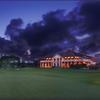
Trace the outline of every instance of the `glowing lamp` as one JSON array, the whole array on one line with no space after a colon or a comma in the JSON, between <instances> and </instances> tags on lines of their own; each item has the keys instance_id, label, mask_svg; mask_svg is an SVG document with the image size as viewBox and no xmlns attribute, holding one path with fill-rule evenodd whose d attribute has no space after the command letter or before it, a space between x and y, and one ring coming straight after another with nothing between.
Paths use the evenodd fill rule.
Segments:
<instances>
[{"instance_id":1,"label":"glowing lamp","mask_svg":"<svg viewBox=\"0 0 100 100\"><path fill-rule=\"evenodd\" d=\"M77 57L78 59L80 58L78 57Z\"/></svg>"},{"instance_id":2,"label":"glowing lamp","mask_svg":"<svg viewBox=\"0 0 100 100\"><path fill-rule=\"evenodd\" d=\"M83 64L86 64L86 62L83 62Z\"/></svg>"},{"instance_id":3,"label":"glowing lamp","mask_svg":"<svg viewBox=\"0 0 100 100\"><path fill-rule=\"evenodd\" d=\"M73 58L72 56L71 58Z\"/></svg>"}]
</instances>

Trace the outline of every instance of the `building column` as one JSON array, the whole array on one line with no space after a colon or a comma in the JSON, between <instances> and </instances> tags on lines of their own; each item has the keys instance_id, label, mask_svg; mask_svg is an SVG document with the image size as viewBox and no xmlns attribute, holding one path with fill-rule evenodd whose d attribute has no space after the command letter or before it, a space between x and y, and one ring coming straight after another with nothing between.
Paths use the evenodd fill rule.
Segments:
<instances>
[{"instance_id":1,"label":"building column","mask_svg":"<svg viewBox=\"0 0 100 100\"><path fill-rule=\"evenodd\" d=\"M67 64L67 68L69 68L69 63L67 61L66 66Z\"/></svg>"},{"instance_id":2,"label":"building column","mask_svg":"<svg viewBox=\"0 0 100 100\"><path fill-rule=\"evenodd\" d=\"M45 68L47 68L47 62L45 62Z\"/></svg>"},{"instance_id":3,"label":"building column","mask_svg":"<svg viewBox=\"0 0 100 100\"><path fill-rule=\"evenodd\" d=\"M44 68L44 62L42 62L42 68Z\"/></svg>"},{"instance_id":4,"label":"building column","mask_svg":"<svg viewBox=\"0 0 100 100\"><path fill-rule=\"evenodd\" d=\"M51 64L52 68L53 66L53 61Z\"/></svg>"},{"instance_id":5,"label":"building column","mask_svg":"<svg viewBox=\"0 0 100 100\"><path fill-rule=\"evenodd\" d=\"M50 63L49 61L47 65L48 67L49 69L50 67Z\"/></svg>"},{"instance_id":6,"label":"building column","mask_svg":"<svg viewBox=\"0 0 100 100\"><path fill-rule=\"evenodd\" d=\"M66 68L68 68L68 62L66 62Z\"/></svg>"}]
</instances>

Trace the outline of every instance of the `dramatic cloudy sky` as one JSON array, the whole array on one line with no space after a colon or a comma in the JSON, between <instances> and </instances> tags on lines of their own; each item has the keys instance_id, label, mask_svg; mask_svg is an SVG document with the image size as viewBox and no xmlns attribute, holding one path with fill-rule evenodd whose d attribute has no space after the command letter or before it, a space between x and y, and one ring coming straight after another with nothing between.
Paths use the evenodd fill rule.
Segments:
<instances>
[{"instance_id":1,"label":"dramatic cloudy sky","mask_svg":"<svg viewBox=\"0 0 100 100\"><path fill-rule=\"evenodd\" d=\"M0 38L1 44L0 43L1 48L0 50L1 52L14 53L20 55L24 55L26 50L29 49L31 50L32 54L34 57L57 53L66 51L68 49L80 50L81 52L85 52L90 54L92 53L99 52L100 50L100 1L98 0L87 0L89 1L83 0L57 0L44 0L40 1L40 0L36 1L32 0L8 0L10 1L4 0L6 1L0 1L0 15L1 13L0 20L0 36L3 37L9 37L9 41L5 40L5 38Z\"/></svg>"},{"instance_id":2,"label":"dramatic cloudy sky","mask_svg":"<svg viewBox=\"0 0 100 100\"><path fill-rule=\"evenodd\" d=\"M4 34L6 27L9 23L11 19L16 18L22 18L24 22L24 26L25 25L28 23L30 23L41 20L43 14L48 13L46 12L53 11L59 9L66 9L66 12L68 12L74 8L72 7L75 7L77 3L77 1L71 0L72 1L68 0L67 1L65 0L0 0L0 16L1 14L0 19L0 35L3 36L4 36Z\"/></svg>"}]
</instances>

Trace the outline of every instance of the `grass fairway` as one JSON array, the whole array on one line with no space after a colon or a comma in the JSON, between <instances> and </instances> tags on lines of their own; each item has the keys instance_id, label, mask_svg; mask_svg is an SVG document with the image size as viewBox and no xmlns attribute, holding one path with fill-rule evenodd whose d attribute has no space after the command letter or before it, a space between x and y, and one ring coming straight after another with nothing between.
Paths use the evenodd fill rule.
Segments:
<instances>
[{"instance_id":1,"label":"grass fairway","mask_svg":"<svg viewBox=\"0 0 100 100\"><path fill-rule=\"evenodd\" d=\"M95 71L79 70L75 70L57 69L40 69L32 68L34 69L29 68L26 68L18 70L12 69L7 70L1 69L0 72L0 100L39 100L100 100L100 71Z\"/></svg>"}]
</instances>

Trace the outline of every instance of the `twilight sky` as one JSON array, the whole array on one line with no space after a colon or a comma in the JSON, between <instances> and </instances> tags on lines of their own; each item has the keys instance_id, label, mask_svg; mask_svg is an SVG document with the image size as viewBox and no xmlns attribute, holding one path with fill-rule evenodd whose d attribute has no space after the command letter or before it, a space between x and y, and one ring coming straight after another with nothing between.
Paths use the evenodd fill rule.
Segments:
<instances>
[{"instance_id":1,"label":"twilight sky","mask_svg":"<svg viewBox=\"0 0 100 100\"><path fill-rule=\"evenodd\" d=\"M12 1L14 0L9 1L11 0L8 1L6 0L4 1L0 1L0 16L1 14L0 19L0 36L4 37L4 34L6 27L9 23L11 19L16 18L22 18L24 22L24 26L25 25L28 23L33 23L33 22L41 20L43 14L48 13L46 12L53 11L59 9L66 9L66 11L70 11L71 10L77 5L77 1L71 0L70 2L69 0L65 1L66 0L51 1L47 0L46 2L46 0L40 1L36 1L32 0L34 1L28 0L30 1L26 0L28 1L24 0L26 1L22 0L18 0L18 1L16 0Z\"/></svg>"},{"instance_id":2,"label":"twilight sky","mask_svg":"<svg viewBox=\"0 0 100 100\"><path fill-rule=\"evenodd\" d=\"M28 48L30 48L32 52L32 55L37 56L45 55L50 54L54 54L61 51L62 52L67 49L76 49L76 47L81 51L88 52L86 53L91 53L100 51L100 23L100 2L99 0L95 1L89 1L91 0L86 1L80 0L41 0L43 1L37 0L39 1L33 0L4 0L0 1L0 37L5 37L4 33L5 35L9 37L11 42L9 44L7 40L0 38L1 44L0 44L2 51L14 53L19 55L23 53ZM12 45L14 44L13 43L15 40L17 44ZM24 27L23 29L22 27L22 23ZM19 48L23 48L21 49L19 51Z\"/></svg>"}]
</instances>

